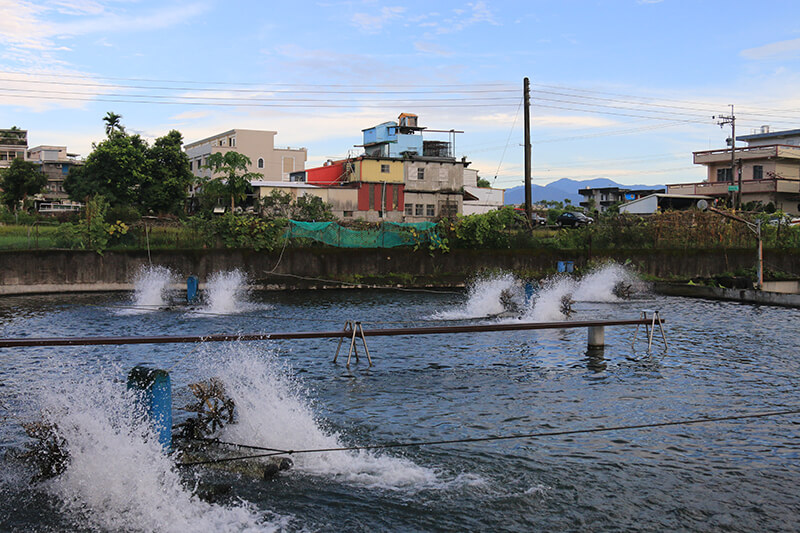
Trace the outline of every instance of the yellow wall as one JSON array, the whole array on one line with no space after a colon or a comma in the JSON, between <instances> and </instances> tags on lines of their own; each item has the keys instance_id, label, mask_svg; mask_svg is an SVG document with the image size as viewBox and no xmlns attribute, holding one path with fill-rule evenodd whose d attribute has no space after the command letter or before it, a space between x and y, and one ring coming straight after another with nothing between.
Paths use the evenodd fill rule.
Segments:
<instances>
[{"instance_id":1,"label":"yellow wall","mask_svg":"<svg viewBox=\"0 0 800 533\"><path fill-rule=\"evenodd\" d=\"M360 161L360 165L356 166L357 180L365 182L379 182L400 183L404 182L403 161L365 159ZM389 172L385 173L381 171L382 165L389 165Z\"/></svg>"}]
</instances>

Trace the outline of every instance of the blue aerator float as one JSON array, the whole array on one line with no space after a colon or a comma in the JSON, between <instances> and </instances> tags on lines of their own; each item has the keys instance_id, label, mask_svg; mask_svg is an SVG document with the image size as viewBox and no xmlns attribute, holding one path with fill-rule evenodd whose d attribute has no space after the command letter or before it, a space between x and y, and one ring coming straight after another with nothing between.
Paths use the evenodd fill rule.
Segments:
<instances>
[{"instance_id":1,"label":"blue aerator float","mask_svg":"<svg viewBox=\"0 0 800 533\"><path fill-rule=\"evenodd\" d=\"M153 424L154 429L160 443L165 452L169 453L172 448L172 398L171 381L168 371L149 368L139 364L128 373L127 389L137 391L142 407Z\"/></svg>"},{"instance_id":2,"label":"blue aerator float","mask_svg":"<svg viewBox=\"0 0 800 533\"><path fill-rule=\"evenodd\" d=\"M187 302L192 303L195 299L197 295L199 283L197 276L189 276L187 280Z\"/></svg>"}]
</instances>

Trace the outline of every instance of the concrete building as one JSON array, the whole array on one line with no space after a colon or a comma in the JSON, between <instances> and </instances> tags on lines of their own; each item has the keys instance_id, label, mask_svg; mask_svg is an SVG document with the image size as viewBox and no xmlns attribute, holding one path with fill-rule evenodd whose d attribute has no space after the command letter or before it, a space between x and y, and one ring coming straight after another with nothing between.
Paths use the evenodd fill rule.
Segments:
<instances>
[{"instance_id":1,"label":"concrete building","mask_svg":"<svg viewBox=\"0 0 800 533\"><path fill-rule=\"evenodd\" d=\"M196 177L211 177L210 171L203 168L212 153L224 153L228 151L236 151L248 157L252 161L247 171L263 174L263 180L270 181L289 181L291 173L304 170L307 159L307 150L303 148L276 148L274 142L277 132L261 130L233 129L201 140L186 144L184 148L190 161L190 169Z\"/></svg>"},{"instance_id":2,"label":"concrete building","mask_svg":"<svg viewBox=\"0 0 800 533\"><path fill-rule=\"evenodd\" d=\"M504 189L499 189L480 187L477 186L478 176L478 171L474 169L464 168L464 188L462 215L483 214L493 210L500 209L504 206Z\"/></svg>"},{"instance_id":3,"label":"concrete building","mask_svg":"<svg viewBox=\"0 0 800 533\"><path fill-rule=\"evenodd\" d=\"M709 201L713 198L705 196L683 195L657 193L642 197L621 205L619 209L621 213L638 214L654 214L666 210L683 210L697 207L697 203L700 199Z\"/></svg>"},{"instance_id":4,"label":"concrete building","mask_svg":"<svg viewBox=\"0 0 800 533\"><path fill-rule=\"evenodd\" d=\"M603 187L599 188L585 188L578 191L579 194L585 198L579 204L586 209L597 209L600 213L604 212L611 206L628 202L652 195L665 193L665 189L633 189L614 187Z\"/></svg>"},{"instance_id":5,"label":"concrete building","mask_svg":"<svg viewBox=\"0 0 800 533\"><path fill-rule=\"evenodd\" d=\"M741 203L760 202L763 206L771 203L778 209L792 215L800 215L800 129L772 132L765 125L759 132L749 135L737 136L736 139L746 142L747 146L736 149L734 155L734 169L731 168L731 148L693 152L694 163L707 167L707 177L704 182L668 185L668 193L710 196L715 199L732 200L741 179Z\"/></svg>"},{"instance_id":6,"label":"concrete building","mask_svg":"<svg viewBox=\"0 0 800 533\"><path fill-rule=\"evenodd\" d=\"M42 200L47 203L60 203L67 202L68 196L63 187L64 180L73 166L82 165L83 161L79 160L78 154L68 153L66 146L46 146L42 145L27 150L26 159L36 164L47 177L48 182L47 189L42 195Z\"/></svg>"},{"instance_id":7,"label":"concrete building","mask_svg":"<svg viewBox=\"0 0 800 533\"><path fill-rule=\"evenodd\" d=\"M17 158L24 159L28 148L27 130L21 130L17 128L0 129L0 169L9 167L12 161Z\"/></svg>"},{"instance_id":8,"label":"concrete building","mask_svg":"<svg viewBox=\"0 0 800 533\"><path fill-rule=\"evenodd\" d=\"M463 212L465 191L464 172L469 163L452 157L452 142L432 141L423 140L421 132L427 129L417 125L417 115L403 113L397 121L387 122L362 131L364 154L336 161L329 161L321 167L299 170L289 173L286 186L280 186L272 179L270 185L258 185L256 194L260 196L268 195L276 187L292 192L294 197L301 194L314 194L330 204L334 215L345 220L360 219L370 222L409 222L432 221L444 216L454 216ZM478 199L470 195L476 202L498 202L496 192L489 198ZM456 131L445 131L453 139ZM501 192L498 206L503 206Z\"/></svg>"}]
</instances>

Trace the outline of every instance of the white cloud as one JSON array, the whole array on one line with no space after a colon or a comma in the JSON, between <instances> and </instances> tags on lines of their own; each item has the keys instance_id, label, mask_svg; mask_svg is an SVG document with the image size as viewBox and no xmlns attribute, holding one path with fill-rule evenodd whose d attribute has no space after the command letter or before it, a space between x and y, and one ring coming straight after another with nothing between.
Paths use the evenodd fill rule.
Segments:
<instances>
[{"instance_id":1,"label":"white cloud","mask_svg":"<svg viewBox=\"0 0 800 533\"><path fill-rule=\"evenodd\" d=\"M400 19L406 8L399 6L388 7L387 6L382 8L378 14L364 13L356 13L352 18L352 23L362 31L369 33L377 33L381 31L385 25L395 20Z\"/></svg>"},{"instance_id":2,"label":"white cloud","mask_svg":"<svg viewBox=\"0 0 800 533\"><path fill-rule=\"evenodd\" d=\"M418 41L414 43L414 48L418 51L427 54L435 55L443 57L448 57L453 55L453 52L445 49L439 46L434 43L426 41Z\"/></svg>"},{"instance_id":3,"label":"white cloud","mask_svg":"<svg viewBox=\"0 0 800 533\"><path fill-rule=\"evenodd\" d=\"M794 55L800 51L800 38L796 39L786 40L744 50L740 54L747 59L757 60L761 60Z\"/></svg>"}]
</instances>

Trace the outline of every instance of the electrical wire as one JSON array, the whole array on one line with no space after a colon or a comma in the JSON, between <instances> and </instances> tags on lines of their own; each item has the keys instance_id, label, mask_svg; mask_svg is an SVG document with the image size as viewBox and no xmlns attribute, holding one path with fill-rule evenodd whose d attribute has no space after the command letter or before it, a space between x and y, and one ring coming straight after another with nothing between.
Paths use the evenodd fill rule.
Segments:
<instances>
[{"instance_id":1,"label":"electrical wire","mask_svg":"<svg viewBox=\"0 0 800 533\"><path fill-rule=\"evenodd\" d=\"M800 414L800 409L788 410L739 415L670 421L583 429L542 432L456 439L448 439L414 442L399 442L360 446L352 446L295 450L279 449L218 441L212 441L218 444L263 451L267 453L182 463L176 463L181 467L187 467L277 456L350 451L359 451L444 445L451 444L462 444L539 438L603 433L610 432L703 424L738 420L764 418Z\"/></svg>"}]
</instances>

